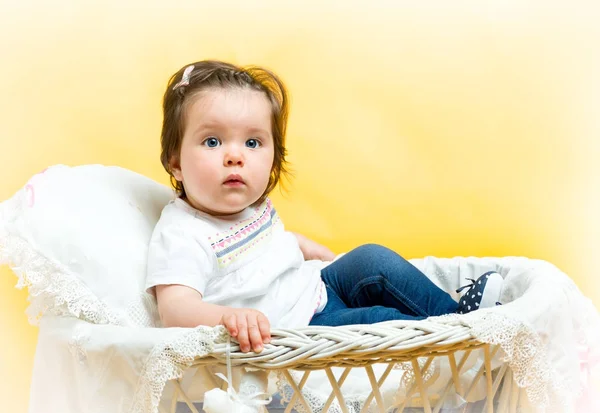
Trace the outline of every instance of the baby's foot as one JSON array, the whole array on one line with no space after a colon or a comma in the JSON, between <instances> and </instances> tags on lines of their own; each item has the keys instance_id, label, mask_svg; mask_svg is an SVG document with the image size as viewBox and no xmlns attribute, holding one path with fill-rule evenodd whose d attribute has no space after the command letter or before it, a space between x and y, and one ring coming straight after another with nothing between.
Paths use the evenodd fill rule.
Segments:
<instances>
[{"instance_id":1,"label":"baby's foot","mask_svg":"<svg viewBox=\"0 0 600 413\"><path fill-rule=\"evenodd\" d=\"M472 283L459 288L455 291L459 293L465 289L467 289L465 293L460 297L457 313L464 314L482 308L487 308L502 304L499 301L502 288L503 280L502 276L496 272L491 271L480 276L477 280L469 279Z\"/></svg>"}]
</instances>

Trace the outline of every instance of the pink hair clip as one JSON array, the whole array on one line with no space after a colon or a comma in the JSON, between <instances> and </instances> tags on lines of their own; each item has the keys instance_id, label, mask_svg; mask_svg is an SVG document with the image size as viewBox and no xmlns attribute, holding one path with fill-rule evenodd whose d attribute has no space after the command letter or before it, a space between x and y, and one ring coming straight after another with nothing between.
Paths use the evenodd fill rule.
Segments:
<instances>
[{"instance_id":1,"label":"pink hair clip","mask_svg":"<svg viewBox=\"0 0 600 413\"><path fill-rule=\"evenodd\" d=\"M190 76L195 67L194 65L191 65L185 68L182 78L178 83L173 86L173 90L174 90L182 86L189 86Z\"/></svg>"}]
</instances>

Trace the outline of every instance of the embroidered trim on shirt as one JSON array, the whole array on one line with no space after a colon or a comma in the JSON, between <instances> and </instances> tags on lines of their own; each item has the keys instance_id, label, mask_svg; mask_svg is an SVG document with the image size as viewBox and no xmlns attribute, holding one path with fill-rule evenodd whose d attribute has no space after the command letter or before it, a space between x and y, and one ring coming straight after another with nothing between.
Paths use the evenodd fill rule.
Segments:
<instances>
[{"instance_id":1,"label":"embroidered trim on shirt","mask_svg":"<svg viewBox=\"0 0 600 413\"><path fill-rule=\"evenodd\" d=\"M265 206L262 210L257 209L256 213L251 217L232 226L226 231L208 238L211 246L216 255L219 267L222 268L230 264L255 247L263 240L271 237L273 227L279 222L279 218L269 198L267 200ZM217 241L213 241L216 237Z\"/></svg>"},{"instance_id":2,"label":"embroidered trim on shirt","mask_svg":"<svg viewBox=\"0 0 600 413\"><path fill-rule=\"evenodd\" d=\"M314 310L313 315L322 311L327 303L327 297L326 286L325 284L321 279L319 289L319 294L316 306Z\"/></svg>"}]
</instances>

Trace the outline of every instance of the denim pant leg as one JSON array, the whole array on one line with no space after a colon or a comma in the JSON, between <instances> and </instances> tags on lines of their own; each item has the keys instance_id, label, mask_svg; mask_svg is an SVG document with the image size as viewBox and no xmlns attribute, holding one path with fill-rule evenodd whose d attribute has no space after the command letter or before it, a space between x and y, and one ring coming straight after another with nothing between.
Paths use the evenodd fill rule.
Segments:
<instances>
[{"instance_id":1,"label":"denim pant leg","mask_svg":"<svg viewBox=\"0 0 600 413\"><path fill-rule=\"evenodd\" d=\"M378 245L369 244L356 248L322 270L321 276L328 288L328 303L322 312L314 315L311 325L337 325L370 323L394 319L414 320L456 312L458 304L444 291L439 288L415 267L395 252Z\"/></svg>"},{"instance_id":2,"label":"denim pant leg","mask_svg":"<svg viewBox=\"0 0 600 413\"><path fill-rule=\"evenodd\" d=\"M324 309L320 312L314 315L309 324L311 325L334 326L339 326L357 324L371 324L384 321L395 320L420 320L426 318L421 316L414 316L402 314L398 309L381 306L375 306L356 308L349 308L336 293L329 287L327 287L327 303Z\"/></svg>"}]
</instances>

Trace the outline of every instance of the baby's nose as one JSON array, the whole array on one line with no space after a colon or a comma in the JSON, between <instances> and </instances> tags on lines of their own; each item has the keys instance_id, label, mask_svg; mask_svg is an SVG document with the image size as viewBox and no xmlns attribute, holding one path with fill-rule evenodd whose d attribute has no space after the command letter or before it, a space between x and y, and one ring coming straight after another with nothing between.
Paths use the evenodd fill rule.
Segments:
<instances>
[{"instance_id":1,"label":"baby's nose","mask_svg":"<svg viewBox=\"0 0 600 413\"><path fill-rule=\"evenodd\" d=\"M243 166L244 162L243 155L238 151L228 151L224 159L224 164L227 166L233 166L235 165L239 166Z\"/></svg>"}]
</instances>

